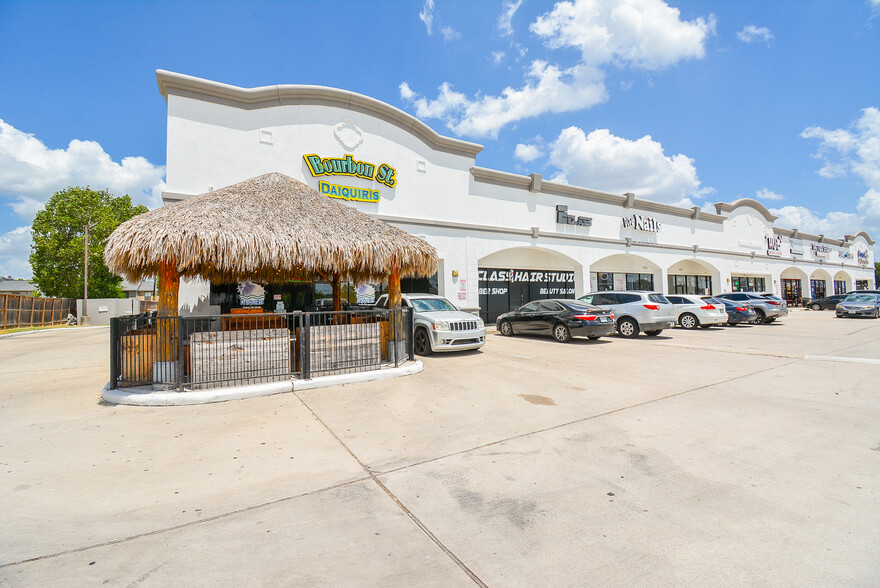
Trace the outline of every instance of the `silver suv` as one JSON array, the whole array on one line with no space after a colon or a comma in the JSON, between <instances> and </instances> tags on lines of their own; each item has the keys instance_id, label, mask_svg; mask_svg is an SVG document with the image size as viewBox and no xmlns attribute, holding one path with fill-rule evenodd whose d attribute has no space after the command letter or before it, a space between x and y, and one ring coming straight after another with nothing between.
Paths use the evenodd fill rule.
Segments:
<instances>
[{"instance_id":1,"label":"silver suv","mask_svg":"<svg viewBox=\"0 0 880 588\"><path fill-rule=\"evenodd\" d=\"M430 294L402 294L402 306L414 309L413 317L414 331L414 352L419 355L429 355L434 352L456 351L478 349L485 344L486 332L484 321L475 315L461 311L442 296ZM376 308L387 308L387 294L381 296L376 303Z\"/></svg>"},{"instance_id":2,"label":"silver suv","mask_svg":"<svg viewBox=\"0 0 880 588\"><path fill-rule=\"evenodd\" d=\"M611 309L616 318L617 331L621 336L629 338L637 336L642 330L648 336L658 336L664 329L675 327L677 316L673 306L662 293L647 291L605 291L591 293L580 297L579 300L597 306Z\"/></svg>"},{"instance_id":3,"label":"silver suv","mask_svg":"<svg viewBox=\"0 0 880 588\"><path fill-rule=\"evenodd\" d=\"M771 298L767 296L756 293L748 292L737 292L717 295L714 297L740 302L746 303L753 308L757 316L754 322L758 324L768 324L773 322L778 318L787 316L788 311L786 302L780 298L776 297Z\"/></svg>"}]
</instances>

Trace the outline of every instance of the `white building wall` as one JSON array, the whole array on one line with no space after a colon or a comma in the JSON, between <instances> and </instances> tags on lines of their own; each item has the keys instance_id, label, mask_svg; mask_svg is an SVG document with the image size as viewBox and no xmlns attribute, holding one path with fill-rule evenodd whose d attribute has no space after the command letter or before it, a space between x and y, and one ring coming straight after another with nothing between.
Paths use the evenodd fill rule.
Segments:
<instances>
[{"instance_id":1,"label":"white building wall","mask_svg":"<svg viewBox=\"0 0 880 588\"><path fill-rule=\"evenodd\" d=\"M768 257L767 239L778 229L758 205L735 203L721 220L694 219L686 209L674 214L606 202L614 197L560 195L546 185L539 191L529 191L528 178L508 174L510 181L478 179L473 171L476 157L435 148L420 137L383 116L323 103L244 107L229 100L168 93L167 198L189 197L270 172L281 172L318 189L318 181L381 190L379 203L351 202L345 203L425 238L440 255L439 291L461 307L478 307L478 269L483 266L574 271L577 296L589 291L591 270L654 273L656 290L667 291L667 275L689 273L711 274L715 293L731 290L731 276L764 277L767 289L781 294L781 276L798 276L807 296L811 275L827 280L826 290L833 294L833 280L843 276L850 291L858 279L873 282L873 247L862 234L843 245L833 245L828 257L820 257L809 248L817 240L804 237L804 255L791 255L786 237L779 257ZM397 170L397 184L393 189L374 181L345 176L312 177L302 156L315 153L323 157L351 156L378 165L385 162ZM205 314L209 284L195 279L181 286L180 305L183 312ZM621 219L636 214L658 220L662 227L655 233L624 227ZM557 205L568 206L568 215L590 217L591 227L556 223ZM858 264L858 251L867 252L865 263Z\"/></svg>"}]
</instances>

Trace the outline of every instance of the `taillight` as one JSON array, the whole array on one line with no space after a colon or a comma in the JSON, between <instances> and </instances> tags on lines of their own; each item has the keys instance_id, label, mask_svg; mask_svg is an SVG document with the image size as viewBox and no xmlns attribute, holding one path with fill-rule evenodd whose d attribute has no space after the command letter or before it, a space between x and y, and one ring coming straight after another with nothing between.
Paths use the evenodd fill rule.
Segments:
<instances>
[{"instance_id":1,"label":"taillight","mask_svg":"<svg viewBox=\"0 0 880 588\"><path fill-rule=\"evenodd\" d=\"M585 321L594 321L597 317L597 315L574 315L574 319L579 319Z\"/></svg>"},{"instance_id":2,"label":"taillight","mask_svg":"<svg viewBox=\"0 0 880 588\"><path fill-rule=\"evenodd\" d=\"M715 306L710 304L705 306L699 307L703 310L714 310L715 308Z\"/></svg>"},{"instance_id":3,"label":"taillight","mask_svg":"<svg viewBox=\"0 0 880 588\"><path fill-rule=\"evenodd\" d=\"M612 314L609 315L610 320L614 321L612 320L614 320L614 315Z\"/></svg>"},{"instance_id":4,"label":"taillight","mask_svg":"<svg viewBox=\"0 0 880 588\"><path fill-rule=\"evenodd\" d=\"M735 310L742 312L744 312L748 310L746 307L735 307Z\"/></svg>"},{"instance_id":5,"label":"taillight","mask_svg":"<svg viewBox=\"0 0 880 588\"><path fill-rule=\"evenodd\" d=\"M660 308L660 306L656 304L644 304L643 306L648 309L651 310L659 310Z\"/></svg>"},{"instance_id":6,"label":"taillight","mask_svg":"<svg viewBox=\"0 0 880 588\"><path fill-rule=\"evenodd\" d=\"M768 300L769 304L774 305L778 305L781 304L777 301L772 300Z\"/></svg>"}]
</instances>

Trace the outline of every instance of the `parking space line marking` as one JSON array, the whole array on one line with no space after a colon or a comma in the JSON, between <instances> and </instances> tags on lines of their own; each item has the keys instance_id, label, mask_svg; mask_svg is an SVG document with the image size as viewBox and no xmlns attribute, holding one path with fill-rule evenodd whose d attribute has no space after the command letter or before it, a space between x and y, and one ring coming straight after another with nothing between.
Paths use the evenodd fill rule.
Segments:
<instances>
[{"instance_id":1,"label":"parking space line marking","mask_svg":"<svg viewBox=\"0 0 880 588\"><path fill-rule=\"evenodd\" d=\"M488 353L492 353L521 359L536 359L532 356L527 356L514 354L510 353L494 351L488 351Z\"/></svg>"},{"instance_id":2,"label":"parking space line marking","mask_svg":"<svg viewBox=\"0 0 880 588\"><path fill-rule=\"evenodd\" d=\"M849 363L856 363L865 364L880 365L880 359L852 357L832 356L820 356L808 355L803 358L807 360L822 361Z\"/></svg>"}]
</instances>

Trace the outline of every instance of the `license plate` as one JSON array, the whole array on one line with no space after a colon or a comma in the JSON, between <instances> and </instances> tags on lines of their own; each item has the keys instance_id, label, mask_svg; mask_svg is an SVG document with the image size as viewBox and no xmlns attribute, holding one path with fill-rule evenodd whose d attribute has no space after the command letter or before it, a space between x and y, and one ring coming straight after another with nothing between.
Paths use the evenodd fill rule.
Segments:
<instances>
[{"instance_id":1,"label":"license plate","mask_svg":"<svg viewBox=\"0 0 880 588\"><path fill-rule=\"evenodd\" d=\"M598 318L598 322L602 322L605 323L610 322L610 318L609 317L601 316L599 317Z\"/></svg>"}]
</instances>

